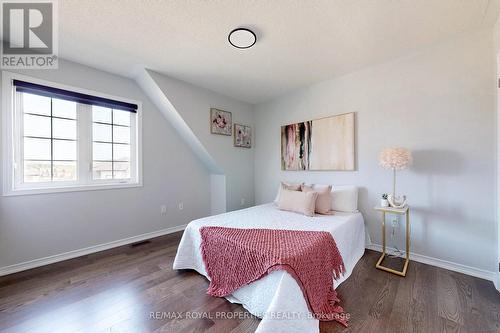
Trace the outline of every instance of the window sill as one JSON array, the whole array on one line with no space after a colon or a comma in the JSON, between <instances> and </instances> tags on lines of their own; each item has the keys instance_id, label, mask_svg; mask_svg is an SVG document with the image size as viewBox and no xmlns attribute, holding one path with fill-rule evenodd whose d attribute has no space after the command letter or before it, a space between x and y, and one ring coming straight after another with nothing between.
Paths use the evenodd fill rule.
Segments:
<instances>
[{"instance_id":1,"label":"window sill","mask_svg":"<svg viewBox=\"0 0 500 333\"><path fill-rule=\"evenodd\" d=\"M4 190L3 196L16 196L27 195L48 194L70 192L88 191L105 190L119 189L141 187L143 186L142 182L136 182L134 183L109 183L84 185L70 186L63 187L65 186L50 188L38 188L22 189Z\"/></svg>"}]
</instances>

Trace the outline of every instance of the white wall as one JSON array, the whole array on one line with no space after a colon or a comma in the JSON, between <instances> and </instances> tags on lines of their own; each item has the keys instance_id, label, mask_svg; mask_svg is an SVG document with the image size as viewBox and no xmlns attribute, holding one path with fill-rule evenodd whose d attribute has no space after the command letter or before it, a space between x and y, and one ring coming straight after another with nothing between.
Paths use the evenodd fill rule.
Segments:
<instances>
[{"instance_id":1,"label":"white wall","mask_svg":"<svg viewBox=\"0 0 500 333\"><path fill-rule=\"evenodd\" d=\"M495 99L494 95L495 65L493 61L492 32L478 32L460 37L417 54L326 81L291 93L256 107L255 164L255 183L256 203L270 202L275 195L280 180L303 181L316 183L355 184L361 186L360 207L365 217L368 230L374 243L381 244L381 237L379 217L372 209L379 201L380 194L391 190L391 172L381 169L377 164L377 155L382 148L393 146L407 147L413 151L415 163L411 170L399 172L398 193L407 193L411 207L412 252L457 263L492 272L496 270L497 237L495 209ZM357 112L357 172L280 172L280 125L312 119L347 112Z\"/></svg>"},{"instance_id":2,"label":"white wall","mask_svg":"<svg viewBox=\"0 0 500 333\"><path fill-rule=\"evenodd\" d=\"M220 214L227 212L227 208L226 205L227 201L226 194L226 176L219 174L210 174L211 186L211 215L215 215Z\"/></svg>"},{"instance_id":3,"label":"white wall","mask_svg":"<svg viewBox=\"0 0 500 333\"><path fill-rule=\"evenodd\" d=\"M497 234L498 260L499 266L496 270L500 270L500 198L500 158L499 160L500 152L500 135L499 131L500 125L500 59L500 16L497 20L493 30L494 47L493 52L493 56L496 62L496 94L497 95L496 102L496 153L497 157L496 162L496 204L497 230ZM500 272L497 272L496 288L500 291Z\"/></svg>"},{"instance_id":4,"label":"white wall","mask_svg":"<svg viewBox=\"0 0 500 333\"><path fill-rule=\"evenodd\" d=\"M192 131L203 145L225 176L226 192L226 209L230 211L254 205L254 148L249 149L234 147L232 136L216 135L210 133L210 108L216 108L231 112L233 123L248 125L254 127L253 105L236 100L197 86L154 72L150 72L152 77ZM240 204L243 198L244 204Z\"/></svg>"},{"instance_id":5,"label":"white wall","mask_svg":"<svg viewBox=\"0 0 500 333\"><path fill-rule=\"evenodd\" d=\"M60 70L44 70L22 71L23 74L73 86L143 101L143 187L137 188L36 195L8 197L0 197L0 268L7 266L125 238L184 224L196 218L209 215L210 211L210 178L208 172L161 114L146 97L132 80L106 73L70 62L60 61ZM160 207L166 203L168 211L166 216L160 216ZM178 202L184 202L184 209L179 211ZM204 116L209 111L202 109Z\"/></svg>"}]
</instances>

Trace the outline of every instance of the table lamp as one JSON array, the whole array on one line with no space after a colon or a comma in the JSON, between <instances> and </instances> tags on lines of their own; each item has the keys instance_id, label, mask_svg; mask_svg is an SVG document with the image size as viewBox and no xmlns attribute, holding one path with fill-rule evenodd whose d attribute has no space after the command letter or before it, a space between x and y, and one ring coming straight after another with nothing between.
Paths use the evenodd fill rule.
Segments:
<instances>
[{"instance_id":1,"label":"table lamp","mask_svg":"<svg viewBox=\"0 0 500 333\"><path fill-rule=\"evenodd\" d=\"M392 207L404 207L406 204L406 196L403 196L400 198L396 196L396 171L401 170L407 169L411 165L412 161L412 157L411 153L408 149L402 148L385 148L380 152L379 157L379 165L386 169L393 169L393 188L392 195L389 195L388 200Z\"/></svg>"}]
</instances>

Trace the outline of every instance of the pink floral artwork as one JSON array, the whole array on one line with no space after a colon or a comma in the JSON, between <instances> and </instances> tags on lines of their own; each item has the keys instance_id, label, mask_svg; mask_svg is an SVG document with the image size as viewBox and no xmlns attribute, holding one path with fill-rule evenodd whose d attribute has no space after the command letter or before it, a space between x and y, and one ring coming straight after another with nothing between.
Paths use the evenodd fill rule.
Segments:
<instances>
[{"instance_id":1,"label":"pink floral artwork","mask_svg":"<svg viewBox=\"0 0 500 333\"><path fill-rule=\"evenodd\" d=\"M232 116L231 112L229 112L213 108L211 108L210 118L211 128L211 133L214 134L226 135L231 136L232 134Z\"/></svg>"}]
</instances>

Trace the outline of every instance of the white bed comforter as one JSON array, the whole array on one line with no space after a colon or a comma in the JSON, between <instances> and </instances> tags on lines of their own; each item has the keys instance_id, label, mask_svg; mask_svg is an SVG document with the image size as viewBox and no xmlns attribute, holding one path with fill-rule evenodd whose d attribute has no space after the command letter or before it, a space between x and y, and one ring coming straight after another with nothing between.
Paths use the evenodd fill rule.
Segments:
<instances>
[{"instance_id":1,"label":"white bed comforter","mask_svg":"<svg viewBox=\"0 0 500 333\"><path fill-rule=\"evenodd\" d=\"M314 217L308 217L296 213L281 211L272 203L199 219L192 221L186 228L181 240L173 266L174 269L193 269L208 278L202 258L200 250L201 237L199 231L202 226L218 226L238 228L253 228L322 231L326 231L331 233L342 256L346 269L345 275L334 283L335 288L349 277L355 265L363 255L365 246L365 237L364 222L361 213L335 213L335 215L318 215ZM242 304L250 313L262 318L256 332L319 332L319 321L311 317L308 307L300 287L290 274L284 271L275 271L270 274L256 281L237 290L230 296L226 297L230 302Z\"/></svg>"}]
</instances>

